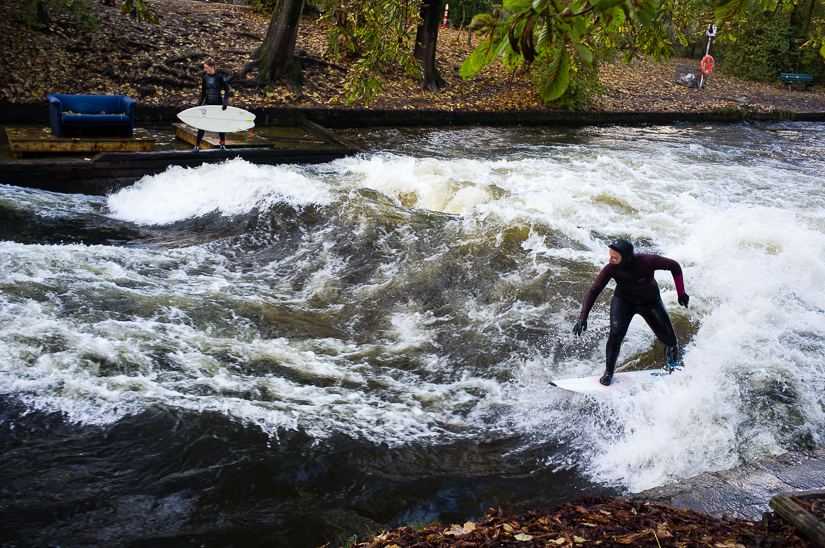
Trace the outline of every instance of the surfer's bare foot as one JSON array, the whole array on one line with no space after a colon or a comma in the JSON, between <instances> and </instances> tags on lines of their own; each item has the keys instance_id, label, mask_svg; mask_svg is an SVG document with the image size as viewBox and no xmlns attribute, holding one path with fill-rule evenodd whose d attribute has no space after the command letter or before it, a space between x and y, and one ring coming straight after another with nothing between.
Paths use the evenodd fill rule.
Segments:
<instances>
[{"instance_id":1,"label":"surfer's bare foot","mask_svg":"<svg viewBox=\"0 0 825 548\"><path fill-rule=\"evenodd\" d=\"M227 149L224 145L220 145L220 148L219 149L223 151L226 151Z\"/></svg>"},{"instance_id":2,"label":"surfer's bare foot","mask_svg":"<svg viewBox=\"0 0 825 548\"><path fill-rule=\"evenodd\" d=\"M605 386L609 386L611 384L612 380L612 375L604 374L599 380L600 383Z\"/></svg>"},{"instance_id":3,"label":"surfer's bare foot","mask_svg":"<svg viewBox=\"0 0 825 548\"><path fill-rule=\"evenodd\" d=\"M199 152L200 149L199 146L195 146L192 151L193 152Z\"/></svg>"}]
</instances>

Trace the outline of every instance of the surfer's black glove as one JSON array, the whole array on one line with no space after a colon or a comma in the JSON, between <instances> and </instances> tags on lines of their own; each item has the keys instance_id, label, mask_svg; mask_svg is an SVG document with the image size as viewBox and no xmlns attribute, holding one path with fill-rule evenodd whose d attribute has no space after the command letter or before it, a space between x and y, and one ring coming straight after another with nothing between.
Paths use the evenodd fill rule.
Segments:
<instances>
[{"instance_id":1,"label":"surfer's black glove","mask_svg":"<svg viewBox=\"0 0 825 548\"><path fill-rule=\"evenodd\" d=\"M689 300L689 296L687 294L683 294L678 297L678 301L679 305L683 306L688 309Z\"/></svg>"},{"instance_id":2,"label":"surfer's black glove","mask_svg":"<svg viewBox=\"0 0 825 548\"><path fill-rule=\"evenodd\" d=\"M581 336L582 332L587 330L587 321L584 319L579 319L573 328L573 333L578 336Z\"/></svg>"}]
</instances>

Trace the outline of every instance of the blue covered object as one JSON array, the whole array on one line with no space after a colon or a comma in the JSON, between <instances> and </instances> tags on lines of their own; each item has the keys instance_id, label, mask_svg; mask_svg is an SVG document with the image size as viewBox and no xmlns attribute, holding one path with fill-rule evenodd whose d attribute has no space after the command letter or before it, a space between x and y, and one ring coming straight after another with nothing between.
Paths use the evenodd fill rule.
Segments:
<instances>
[{"instance_id":1,"label":"blue covered object","mask_svg":"<svg viewBox=\"0 0 825 548\"><path fill-rule=\"evenodd\" d=\"M62 137L68 132L76 131L103 134L125 134L132 137L134 127L134 106L137 102L124 95L78 95L50 94L46 97L49 102L50 118L52 133L58 137Z\"/></svg>"}]
</instances>

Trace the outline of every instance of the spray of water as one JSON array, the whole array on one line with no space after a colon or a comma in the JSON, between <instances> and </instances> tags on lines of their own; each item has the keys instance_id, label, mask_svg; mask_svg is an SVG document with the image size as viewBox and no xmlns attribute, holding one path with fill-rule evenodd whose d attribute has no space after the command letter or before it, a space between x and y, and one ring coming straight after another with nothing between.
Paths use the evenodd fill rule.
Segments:
<instances>
[{"instance_id":1,"label":"spray of water","mask_svg":"<svg viewBox=\"0 0 825 548\"><path fill-rule=\"evenodd\" d=\"M539 451L538 467L577 468L595 481L635 490L822 442L825 333L825 230L821 176L805 165L776 158L784 139L801 139L813 147L811 134L737 134L735 144L709 138L680 139L672 127L614 133L607 129L570 141L555 134L467 131L441 134L457 153L414 154L400 137L395 151L363 155L319 167L258 167L239 160L195 169L170 169L100 201L2 189L2 206L38 209L51 202L60 216L93 221L102 215L139 235L137 246L0 242L0 392L16 394L34 408L58 409L76 421L104 424L154 405L221 413L275 435L297 428L320 440L339 433L395 447L416 442L435 445L459 438L490 441L519 436L511 452ZM552 378L596 374L603 368L608 291L592 311L589 332L579 341L569 333L583 295L606 259L605 243L615 237L630 237L640 251L664 254L682 263L692 308L679 309L670 275L657 276L685 352L683 371L636 390L595 397L562 392L547 385ZM620 368L658 368L663 358L648 328L635 319L623 347ZM483 159L468 141L490 145Z\"/></svg>"}]
</instances>

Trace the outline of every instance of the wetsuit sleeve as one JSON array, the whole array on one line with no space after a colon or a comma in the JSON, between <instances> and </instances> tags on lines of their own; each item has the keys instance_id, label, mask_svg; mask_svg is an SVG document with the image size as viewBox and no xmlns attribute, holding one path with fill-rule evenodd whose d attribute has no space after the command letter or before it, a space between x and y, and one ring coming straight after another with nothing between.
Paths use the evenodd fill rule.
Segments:
<instances>
[{"instance_id":1,"label":"wetsuit sleeve","mask_svg":"<svg viewBox=\"0 0 825 548\"><path fill-rule=\"evenodd\" d=\"M223 100L223 107L226 107L228 103L229 93L230 89L227 82L225 78L221 77L221 87L223 91L224 95Z\"/></svg>"},{"instance_id":2,"label":"wetsuit sleeve","mask_svg":"<svg viewBox=\"0 0 825 548\"><path fill-rule=\"evenodd\" d=\"M608 265L603 268L586 294L584 298L580 315L580 318L586 320L596 300L607 284L612 277L610 273L610 265Z\"/></svg>"},{"instance_id":3,"label":"wetsuit sleeve","mask_svg":"<svg viewBox=\"0 0 825 548\"><path fill-rule=\"evenodd\" d=\"M205 77L202 77L201 88L201 92L200 97L198 103L199 106L202 105L206 97L207 92L206 85L206 81Z\"/></svg>"},{"instance_id":4,"label":"wetsuit sleeve","mask_svg":"<svg viewBox=\"0 0 825 548\"><path fill-rule=\"evenodd\" d=\"M657 270L669 270L673 277L678 296L685 294L682 270L678 262L661 256L656 256L654 267Z\"/></svg>"}]
</instances>

